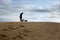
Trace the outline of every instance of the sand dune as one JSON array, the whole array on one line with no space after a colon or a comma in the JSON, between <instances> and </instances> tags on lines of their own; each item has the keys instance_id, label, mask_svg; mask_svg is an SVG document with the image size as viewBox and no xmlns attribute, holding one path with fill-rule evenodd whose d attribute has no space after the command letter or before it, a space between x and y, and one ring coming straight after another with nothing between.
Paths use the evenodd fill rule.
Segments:
<instances>
[{"instance_id":1,"label":"sand dune","mask_svg":"<svg viewBox=\"0 0 60 40\"><path fill-rule=\"evenodd\" d=\"M0 22L0 40L60 40L60 23L56 23L48 22Z\"/></svg>"}]
</instances>

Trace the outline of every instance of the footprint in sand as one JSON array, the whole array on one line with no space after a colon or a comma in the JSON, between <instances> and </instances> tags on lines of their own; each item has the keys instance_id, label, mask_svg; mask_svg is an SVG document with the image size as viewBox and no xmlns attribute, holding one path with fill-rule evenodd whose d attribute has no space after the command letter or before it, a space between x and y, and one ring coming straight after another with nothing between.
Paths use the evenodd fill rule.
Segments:
<instances>
[{"instance_id":1,"label":"footprint in sand","mask_svg":"<svg viewBox=\"0 0 60 40\"><path fill-rule=\"evenodd\" d=\"M7 35L1 34L0 35L2 37L7 37Z\"/></svg>"},{"instance_id":2,"label":"footprint in sand","mask_svg":"<svg viewBox=\"0 0 60 40\"><path fill-rule=\"evenodd\" d=\"M8 31L10 29L7 28L5 28L1 30L5 31Z\"/></svg>"},{"instance_id":3,"label":"footprint in sand","mask_svg":"<svg viewBox=\"0 0 60 40\"><path fill-rule=\"evenodd\" d=\"M24 25L20 25L20 27L24 27Z\"/></svg>"},{"instance_id":4,"label":"footprint in sand","mask_svg":"<svg viewBox=\"0 0 60 40\"><path fill-rule=\"evenodd\" d=\"M23 39L23 36L19 35L16 36L20 39Z\"/></svg>"},{"instance_id":5,"label":"footprint in sand","mask_svg":"<svg viewBox=\"0 0 60 40\"><path fill-rule=\"evenodd\" d=\"M7 29L16 30L16 28L11 27L7 27L9 28Z\"/></svg>"},{"instance_id":6,"label":"footprint in sand","mask_svg":"<svg viewBox=\"0 0 60 40\"><path fill-rule=\"evenodd\" d=\"M15 37L10 38L14 40L18 38Z\"/></svg>"}]
</instances>

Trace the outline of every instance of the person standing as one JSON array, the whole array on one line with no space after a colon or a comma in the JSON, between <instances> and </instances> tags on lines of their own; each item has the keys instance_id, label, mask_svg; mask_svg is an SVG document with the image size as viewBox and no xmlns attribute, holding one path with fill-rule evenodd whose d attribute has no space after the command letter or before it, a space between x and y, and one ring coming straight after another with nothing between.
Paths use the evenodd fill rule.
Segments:
<instances>
[{"instance_id":1,"label":"person standing","mask_svg":"<svg viewBox=\"0 0 60 40\"><path fill-rule=\"evenodd\" d=\"M22 19L23 11L20 15L20 21L24 21Z\"/></svg>"}]
</instances>

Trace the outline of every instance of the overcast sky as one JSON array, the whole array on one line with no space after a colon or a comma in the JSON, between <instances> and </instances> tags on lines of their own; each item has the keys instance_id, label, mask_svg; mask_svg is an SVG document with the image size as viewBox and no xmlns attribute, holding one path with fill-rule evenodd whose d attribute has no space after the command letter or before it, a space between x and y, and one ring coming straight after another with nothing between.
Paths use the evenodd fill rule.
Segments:
<instances>
[{"instance_id":1,"label":"overcast sky","mask_svg":"<svg viewBox=\"0 0 60 40\"><path fill-rule=\"evenodd\" d=\"M19 15L22 11L24 14L23 15L23 19L25 19L26 21L26 18L29 22L33 21L31 22L60 22L60 0L0 0L0 22L19 22Z\"/></svg>"}]
</instances>

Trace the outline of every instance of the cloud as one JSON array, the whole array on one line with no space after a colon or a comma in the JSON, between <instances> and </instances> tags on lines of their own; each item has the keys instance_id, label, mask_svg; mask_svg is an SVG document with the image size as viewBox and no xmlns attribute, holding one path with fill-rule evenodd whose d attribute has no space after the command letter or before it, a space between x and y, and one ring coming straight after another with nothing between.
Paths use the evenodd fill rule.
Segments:
<instances>
[{"instance_id":1,"label":"cloud","mask_svg":"<svg viewBox=\"0 0 60 40\"><path fill-rule=\"evenodd\" d=\"M38 7L32 4L24 4L26 5L22 5L21 9L23 10L21 11L25 11L36 12L51 12L49 8L49 6L44 7L42 6Z\"/></svg>"},{"instance_id":2,"label":"cloud","mask_svg":"<svg viewBox=\"0 0 60 40\"><path fill-rule=\"evenodd\" d=\"M60 12L60 0L55 0L57 1L53 4L52 9L53 11Z\"/></svg>"},{"instance_id":3,"label":"cloud","mask_svg":"<svg viewBox=\"0 0 60 40\"><path fill-rule=\"evenodd\" d=\"M8 15L12 15L17 13L19 7L20 9L21 6L16 5L18 6L14 5L15 4L11 2L14 2L11 0L0 0L0 16L3 15L1 16ZM11 3L12 3L12 4L11 5Z\"/></svg>"},{"instance_id":4,"label":"cloud","mask_svg":"<svg viewBox=\"0 0 60 40\"><path fill-rule=\"evenodd\" d=\"M0 0L0 22L17 21L17 20L20 20L18 19L19 14L18 14L19 11L18 11L18 8L20 8L20 6L17 5L17 6L13 4L12 2L14 2L12 0ZM12 4L11 4L12 3Z\"/></svg>"},{"instance_id":5,"label":"cloud","mask_svg":"<svg viewBox=\"0 0 60 40\"><path fill-rule=\"evenodd\" d=\"M22 11L29 11L34 8L35 8L34 5L30 4L26 4L21 6Z\"/></svg>"},{"instance_id":6,"label":"cloud","mask_svg":"<svg viewBox=\"0 0 60 40\"><path fill-rule=\"evenodd\" d=\"M13 15L3 15L5 16L0 16L0 22L12 22L19 21L19 18L17 16Z\"/></svg>"},{"instance_id":7,"label":"cloud","mask_svg":"<svg viewBox=\"0 0 60 40\"><path fill-rule=\"evenodd\" d=\"M48 12L52 12L50 10L46 9L33 9L30 11L35 12L45 12L43 13Z\"/></svg>"},{"instance_id":8,"label":"cloud","mask_svg":"<svg viewBox=\"0 0 60 40\"><path fill-rule=\"evenodd\" d=\"M40 20L41 22L60 22L60 2L58 0L57 3L55 2L55 4L49 8L42 8L41 10L40 8L33 8L28 11L31 11L31 12L37 13L32 15L32 17L30 18L30 21L32 20L32 21L35 21L35 22L37 21L38 23ZM41 12L42 14L40 14ZM43 14L43 13L45 13ZM39 14L38 13L39 13ZM38 15L37 14L38 14ZM41 16L42 15L42 16Z\"/></svg>"},{"instance_id":9,"label":"cloud","mask_svg":"<svg viewBox=\"0 0 60 40\"><path fill-rule=\"evenodd\" d=\"M0 0L1 2L2 3L6 5L11 3L13 1L11 0Z\"/></svg>"},{"instance_id":10,"label":"cloud","mask_svg":"<svg viewBox=\"0 0 60 40\"><path fill-rule=\"evenodd\" d=\"M52 22L52 21L59 21L60 19L59 19L60 18L60 6L59 5L60 5L60 3L59 2L56 3L55 1L55 4L53 6L50 6L50 7L49 6L43 7L43 6L36 6L35 4L28 3L28 1L25 0L25 1L24 0L19 0L17 1L17 0L14 1L13 0L0 0L0 22L6 21L7 22L7 21L16 21L20 19L18 18L20 12L23 11L24 12L24 15L23 15L25 19L27 19L28 21L46 21L46 22L49 21ZM21 5L19 3L21 3ZM29 1L30 2L30 0ZM32 1L32 0L31 0ZM26 3L25 3L26 2ZM25 16L24 15L25 15Z\"/></svg>"},{"instance_id":11,"label":"cloud","mask_svg":"<svg viewBox=\"0 0 60 40\"><path fill-rule=\"evenodd\" d=\"M44 8L45 7L39 8L33 8L29 11L36 12L40 12L44 13L47 12L45 13L50 12L60 12L60 2L56 2L55 5L54 5L50 7Z\"/></svg>"}]
</instances>

